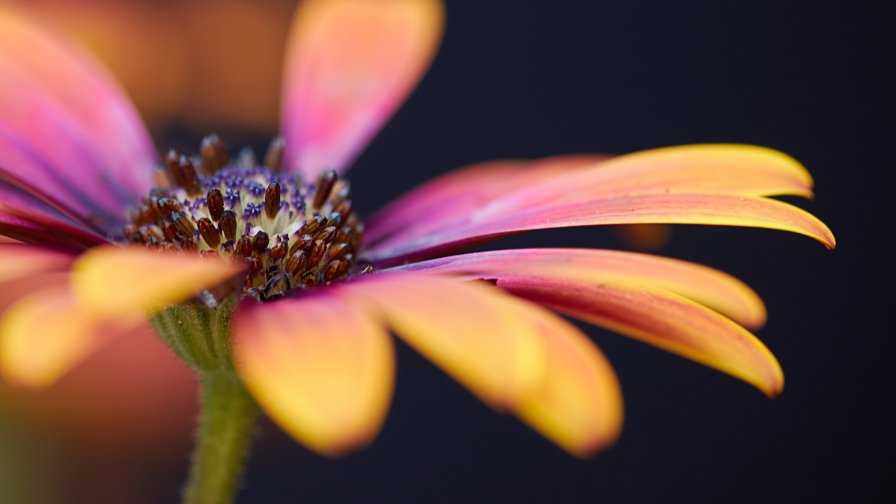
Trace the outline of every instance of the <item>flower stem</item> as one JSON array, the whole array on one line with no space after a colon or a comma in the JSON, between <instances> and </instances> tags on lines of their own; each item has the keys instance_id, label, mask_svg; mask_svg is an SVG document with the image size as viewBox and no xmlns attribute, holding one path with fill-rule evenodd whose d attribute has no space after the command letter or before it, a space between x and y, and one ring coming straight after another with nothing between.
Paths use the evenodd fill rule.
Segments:
<instances>
[{"instance_id":1,"label":"flower stem","mask_svg":"<svg viewBox=\"0 0 896 504\"><path fill-rule=\"evenodd\" d=\"M258 407L237 378L232 373L216 372L200 373L201 385L201 413L188 483L184 490L183 499L184 504L225 504L233 501L237 486L241 480L258 413Z\"/></svg>"}]
</instances>

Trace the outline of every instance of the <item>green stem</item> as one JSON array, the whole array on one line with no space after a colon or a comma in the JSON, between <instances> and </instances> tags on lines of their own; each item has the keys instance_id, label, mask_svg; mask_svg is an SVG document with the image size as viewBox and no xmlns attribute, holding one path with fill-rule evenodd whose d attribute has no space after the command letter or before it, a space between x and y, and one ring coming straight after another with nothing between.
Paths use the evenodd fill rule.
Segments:
<instances>
[{"instance_id":1,"label":"green stem","mask_svg":"<svg viewBox=\"0 0 896 504\"><path fill-rule=\"evenodd\" d=\"M201 393L201 413L189 478L183 497L184 504L224 504L233 502L237 486L241 479L258 413L258 407L237 378L232 373L211 372L200 374L202 388Z\"/></svg>"}]
</instances>

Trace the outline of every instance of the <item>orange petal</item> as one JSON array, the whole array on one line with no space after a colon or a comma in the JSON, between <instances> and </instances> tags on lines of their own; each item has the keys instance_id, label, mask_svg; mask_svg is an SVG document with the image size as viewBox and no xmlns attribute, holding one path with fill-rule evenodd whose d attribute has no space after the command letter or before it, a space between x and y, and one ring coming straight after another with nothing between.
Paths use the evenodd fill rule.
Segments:
<instances>
[{"instance_id":1,"label":"orange petal","mask_svg":"<svg viewBox=\"0 0 896 504\"><path fill-rule=\"evenodd\" d=\"M496 290L480 284L422 275L383 275L376 278L349 284L337 292L354 303L361 303L372 313L379 313L402 339L453 377L488 404L499 410L511 409L532 394L542 381L545 365L541 337L534 327L521 318L522 310L518 302Z\"/></svg>"},{"instance_id":2,"label":"orange petal","mask_svg":"<svg viewBox=\"0 0 896 504\"><path fill-rule=\"evenodd\" d=\"M145 313L157 311L169 304L179 302L221 283L239 272L241 267L219 259L184 253L165 253L138 247L105 246L92 249L79 257L73 267L72 284L73 292L84 309L106 316L138 312Z\"/></svg>"},{"instance_id":3,"label":"orange petal","mask_svg":"<svg viewBox=\"0 0 896 504\"><path fill-rule=\"evenodd\" d=\"M484 210L488 215L475 212L460 222L445 227L442 231L407 240L388 241L371 246L365 253L366 259L383 263L394 263L411 258L424 256L494 239L498 237L530 230L598 225L627 224L652 224L656 223L714 225L749 227L783 230L814 238L829 248L835 248L836 241L830 229L821 221L807 212L796 207L779 201L758 197L710 194L649 194L633 196L622 196L567 204L561 201L542 207L536 207L523 211L509 210L504 214L493 214L492 209Z\"/></svg>"},{"instance_id":4,"label":"orange petal","mask_svg":"<svg viewBox=\"0 0 896 504\"><path fill-rule=\"evenodd\" d=\"M286 142L286 168L299 171L310 179L324 169L344 170L411 91L424 72L434 54L441 35L444 15L441 0L306 0L297 8L288 45L285 70L283 131Z\"/></svg>"},{"instance_id":5,"label":"orange petal","mask_svg":"<svg viewBox=\"0 0 896 504\"><path fill-rule=\"evenodd\" d=\"M336 456L368 444L378 433L386 415L393 391L394 357L391 339L379 324L338 299L321 294L266 304L244 303L237 312L234 336L235 362L247 388L269 415L285 430L310 449L327 456Z\"/></svg>"},{"instance_id":6,"label":"orange petal","mask_svg":"<svg viewBox=\"0 0 896 504\"><path fill-rule=\"evenodd\" d=\"M16 279L43 272L60 271L67 270L73 259L72 255L45 248L13 243L0 242L0 284Z\"/></svg>"},{"instance_id":7,"label":"orange petal","mask_svg":"<svg viewBox=\"0 0 896 504\"><path fill-rule=\"evenodd\" d=\"M752 384L769 396L776 396L783 389L783 374L777 360L765 346L747 330L725 317L703 306L670 292L638 286L620 285L607 283L598 285L566 279L547 278L536 275L519 275L498 280L498 286L516 295L550 308L626 335L717 369Z\"/></svg>"},{"instance_id":8,"label":"orange petal","mask_svg":"<svg viewBox=\"0 0 896 504\"><path fill-rule=\"evenodd\" d=\"M533 306L524 311L524 317L537 327L543 338L546 365L543 382L539 390L522 401L515 412L521 419L556 444L572 454L581 457L587 456L613 443L621 432L623 421L623 403L618 380L608 361L589 339L576 328L564 320Z\"/></svg>"},{"instance_id":9,"label":"orange petal","mask_svg":"<svg viewBox=\"0 0 896 504\"><path fill-rule=\"evenodd\" d=\"M120 318L115 320L99 319L82 310L66 286L57 286L33 293L10 307L0 322L0 368L8 381L24 386L40 387L49 385L104 344L138 326L143 319L139 317Z\"/></svg>"},{"instance_id":10,"label":"orange petal","mask_svg":"<svg viewBox=\"0 0 896 504\"><path fill-rule=\"evenodd\" d=\"M539 248L500 250L458 255L414 263L394 268L398 270L423 270L437 272L469 274L475 278L500 279L507 275L531 275L536 272L539 276L568 279L598 285L608 282L657 287L671 291L714 309L748 327L757 328L765 324L767 312L761 299L749 286L727 274L709 267L680 260L633 252L587 249Z\"/></svg>"}]
</instances>

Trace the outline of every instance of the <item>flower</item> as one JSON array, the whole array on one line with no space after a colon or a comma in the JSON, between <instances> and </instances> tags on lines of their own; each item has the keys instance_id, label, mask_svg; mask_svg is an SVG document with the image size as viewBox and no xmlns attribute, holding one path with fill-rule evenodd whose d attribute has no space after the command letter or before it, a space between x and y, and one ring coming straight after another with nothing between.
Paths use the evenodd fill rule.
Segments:
<instances>
[{"instance_id":1,"label":"flower","mask_svg":"<svg viewBox=\"0 0 896 504\"><path fill-rule=\"evenodd\" d=\"M698 145L658 149L608 159L598 156L568 156L529 161L498 161L460 169L414 189L362 223L352 208L348 184L339 176L412 89L435 52L444 14L437 0L308 0L297 9L288 50L281 141L274 141L262 166L248 155L231 160L217 137L204 140L198 160L170 152L161 168L138 117L112 81L93 61L12 14L0 14L0 93L18 98L0 105L0 232L26 243L1 244L0 284L9 295L0 301L0 366L9 380L36 385L52 381L106 341L141 324L147 311L169 345L199 369L211 369L232 352L235 371L260 407L297 440L320 454L339 455L373 440L386 416L393 385L392 331L496 410L511 413L570 453L584 457L616 440L622 425L622 399L612 368L589 338L552 311L603 326L738 377L772 397L781 391L784 376L772 353L746 329L763 326L766 310L757 295L741 282L719 271L682 261L630 252L580 249L518 249L450 255L460 249L508 234L546 228L616 224L705 224L762 227L800 233L834 247L831 231L812 215L768 195L812 196L811 176L791 157L765 148L740 145Z\"/></svg>"}]
</instances>

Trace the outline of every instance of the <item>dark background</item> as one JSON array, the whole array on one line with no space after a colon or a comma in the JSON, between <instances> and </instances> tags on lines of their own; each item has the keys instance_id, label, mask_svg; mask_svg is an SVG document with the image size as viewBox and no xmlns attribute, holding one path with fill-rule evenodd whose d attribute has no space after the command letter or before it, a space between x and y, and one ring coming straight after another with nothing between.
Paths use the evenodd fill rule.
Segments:
<instances>
[{"instance_id":1,"label":"dark background","mask_svg":"<svg viewBox=\"0 0 896 504\"><path fill-rule=\"evenodd\" d=\"M892 211L886 177L894 167L893 82L884 78L885 69L893 63L892 17L882 2L678 1L599 2L579 1L449 0L446 38L433 67L414 95L359 160L351 173L356 204L367 214L411 187L449 169L481 160L585 152L620 153L676 144L707 142L753 143L782 150L804 163L816 177L817 201L796 203L828 222L840 244L833 253L808 238L771 231L678 226L670 244L660 253L717 267L744 279L760 293L770 310L769 325L758 333L783 364L787 382L783 395L771 402L751 387L719 373L597 328L585 328L616 366L626 399L626 426L617 445L587 461L573 459L512 418L496 414L399 342L397 393L385 428L371 448L337 461L313 455L265 420L239 502L891 502L896 495L892 482L895 417L887 408L892 397L894 332L889 323L894 269L883 261L893 254ZM553 246L624 247L610 230L594 228L534 233L504 241L501 246ZM160 501L173 501L184 476L184 457L173 461L165 483L157 487ZM157 143L197 145L200 133L180 131ZM233 143L264 144L260 138L229 136Z\"/></svg>"},{"instance_id":2,"label":"dark background","mask_svg":"<svg viewBox=\"0 0 896 504\"><path fill-rule=\"evenodd\" d=\"M616 446L586 462L568 456L512 418L495 414L409 349L400 346L396 396L386 427L371 448L335 462L313 455L266 422L248 473L241 502L505 502L891 502L894 415L887 408L893 396L892 266L893 238L891 196L885 178L894 167L891 81L883 75L893 61L891 15L871 2L589 2L563 1L541 2L449 0L446 38L434 66L412 98L356 164L351 174L358 204L366 213L416 184L453 167L484 159L578 152L623 153L652 147L701 142L751 142L785 151L804 163L816 177L817 201L797 203L829 223L840 243L832 253L807 238L772 231L679 227L664 254L707 264L735 274L754 286L770 307L769 323L759 334L781 361L788 381L783 395L771 402L747 384L594 327L586 330L608 355L620 377L627 405L625 431ZM505 244L622 247L607 229L582 229L526 235Z\"/></svg>"}]
</instances>

